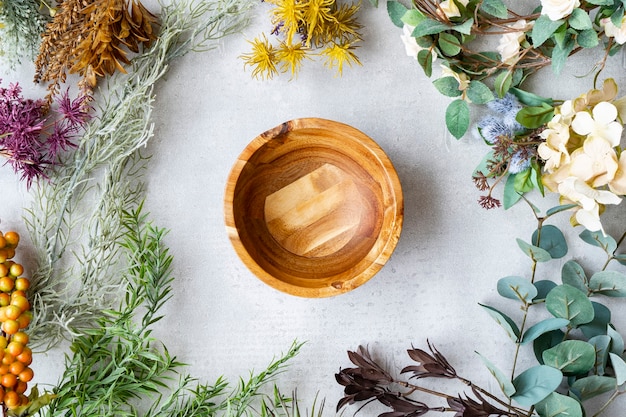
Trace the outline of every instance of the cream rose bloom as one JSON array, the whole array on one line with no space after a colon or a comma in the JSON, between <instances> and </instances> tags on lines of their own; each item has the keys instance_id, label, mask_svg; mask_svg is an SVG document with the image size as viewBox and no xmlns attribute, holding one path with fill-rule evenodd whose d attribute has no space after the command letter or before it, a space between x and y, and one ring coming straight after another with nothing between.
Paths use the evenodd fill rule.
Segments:
<instances>
[{"instance_id":1,"label":"cream rose bloom","mask_svg":"<svg viewBox=\"0 0 626 417\"><path fill-rule=\"evenodd\" d=\"M426 49L418 45L417 40L411 35L415 27L405 24L403 27L403 33L400 37L405 47L406 55L417 59L418 54L421 50ZM436 59L437 55L433 48L431 54L433 58L433 63Z\"/></svg>"},{"instance_id":2,"label":"cream rose bloom","mask_svg":"<svg viewBox=\"0 0 626 417\"><path fill-rule=\"evenodd\" d=\"M469 0L443 0L439 5L437 10L437 14L441 17L448 17L446 18L459 17L460 15L460 11L457 5L457 3L467 7Z\"/></svg>"},{"instance_id":3,"label":"cream rose bloom","mask_svg":"<svg viewBox=\"0 0 626 417\"><path fill-rule=\"evenodd\" d=\"M608 37L613 37L618 44L622 44L626 43L626 16L624 16L621 21L620 28L614 25L610 18L605 18L600 21L604 27L605 33Z\"/></svg>"},{"instance_id":4,"label":"cream rose bloom","mask_svg":"<svg viewBox=\"0 0 626 417\"><path fill-rule=\"evenodd\" d=\"M532 27L532 23L529 23L522 19L514 23L506 26L512 29L519 29L519 31L515 31L503 34L500 39L497 49L501 56L501 61L506 64L514 64L518 59L520 48L520 43L526 38L526 32Z\"/></svg>"},{"instance_id":5,"label":"cream rose bloom","mask_svg":"<svg viewBox=\"0 0 626 417\"><path fill-rule=\"evenodd\" d=\"M570 15L574 9L580 6L580 0L541 0L542 9L540 14L547 15L552 21L556 21Z\"/></svg>"}]
</instances>

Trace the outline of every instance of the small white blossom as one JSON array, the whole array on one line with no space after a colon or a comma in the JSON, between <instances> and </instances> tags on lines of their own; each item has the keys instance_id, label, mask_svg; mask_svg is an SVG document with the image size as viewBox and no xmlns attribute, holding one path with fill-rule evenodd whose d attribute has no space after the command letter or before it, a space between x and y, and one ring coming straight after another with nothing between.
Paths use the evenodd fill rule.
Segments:
<instances>
[{"instance_id":1,"label":"small white blossom","mask_svg":"<svg viewBox=\"0 0 626 417\"><path fill-rule=\"evenodd\" d=\"M605 33L608 37L613 37L618 44L622 44L626 43L626 16L622 17L620 28L614 25L610 18L605 18L600 21L604 27Z\"/></svg>"},{"instance_id":2,"label":"small white blossom","mask_svg":"<svg viewBox=\"0 0 626 417\"><path fill-rule=\"evenodd\" d=\"M576 177L568 177L559 184L558 190L561 195L571 201L578 204L581 207L576 211L575 216L576 221L591 231L601 231L604 233L600 220L599 209L601 204L619 204L623 199L609 191L595 189L582 180Z\"/></svg>"},{"instance_id":3,"label":"small white blossom","mask_svg":"<svg viewBox=\"0 0 626 417\"><path fill-rule=\"evenodd\" d=\"M440 17L444 17L448 18L457 17L461 16L460 11L457 5L457 3L467 7L469 0L443 0L439 5L437 9L437 13Z\"/></svg>"},{"instance_id":4,"label":"small white blossom","mask_svg":"<svg viewBox=\"0 0 626 417\"><path fill-rule=\"evenodd\" d=\"M580 0L541 0L541 4L542 8L541 13L548 16L552 21L556 21L563 18L568 16L572 13L574 9L580 6Z\"/></svg>"},{"instance_id":5,"label":"small white blossom","mask_svg":"<svg viewBox=\"0 0 626 417\"><path fill-rule=\"evenodd\" d=\"M599 102L592 110L592 114L586 111L577 112L572 122L572 128L577 134L600 137L606 140L614 147L619 145L623 128L622 124L616 121L618 114L617 108L613 104L606 102Z\"/></svg>"},{"instance_id":6,"label":"small white blossom","mask_svg":"<svg viewBox=\"0 0 626 417\"><path fill-rule=\"evenodd\" d=\"M502 62L506 64L513 64L518 60L520 49L520 43L526 38L526 31L532 27L532 23L529 23L522 19L514 23L506 26L512 29L519 29L519 31L514 31L503 34L500 39L497 49L500 54Z\"/></svg>"},{"instance_id":7,"label":"small white blossom","mask_svg":"<svg viewBox=\"0 0 626 417\"><path fill-rule=\"evenodd\" d=\"M427 49L420 46L412 35L412 33L415 27L405 24L403 27L403 33L400 37L405 47L406 55L417 59L418 53L422 50ZM437 57L435 50L431 48L431 54L434 62Z\"/></svg>"}]
</instances>

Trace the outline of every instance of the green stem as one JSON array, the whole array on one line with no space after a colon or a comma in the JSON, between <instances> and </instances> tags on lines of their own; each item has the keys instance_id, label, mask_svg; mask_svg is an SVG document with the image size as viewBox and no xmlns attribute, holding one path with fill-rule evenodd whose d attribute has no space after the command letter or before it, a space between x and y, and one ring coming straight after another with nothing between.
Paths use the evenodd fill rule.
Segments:
<instances>
[{"instance_id":1,"label":"green stem","mask_svg":"<svg viewBox=\"0 0 626 417\"><path fill-rule=\"evenodd\" d=\"M602 406L592 417L597 417L601 415L606 409L619 395L624 394L625 391L620 391L616 389L616 390L611 396Z\"/></svg>"}]
</instances>

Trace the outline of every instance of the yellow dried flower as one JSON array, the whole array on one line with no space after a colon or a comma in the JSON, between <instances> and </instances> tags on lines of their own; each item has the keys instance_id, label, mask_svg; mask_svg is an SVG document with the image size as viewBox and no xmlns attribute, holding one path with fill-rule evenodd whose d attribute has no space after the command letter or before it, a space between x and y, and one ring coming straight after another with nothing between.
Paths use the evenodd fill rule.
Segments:
<instances>
[{"instance_id":1,"label":"yellow dried flower","mask_svg":"<svg viewBox=\"0 0 626 417\"><path fill-rule=\"evenodd\" d=\"M291 72L292 78L295 78L301 67L304 59L307 58L307 53L308 49L304 47L302 43L288 44L286 42L282 42L276 54L278 60L281 64L281 70L284 72Z\"/></svg>"},{"instance_id":2,"label":"yellow dried flower","mask_svg":"<svg viewBox=\"0 0 626 417\"><path fill-rule=\"evenodd\" d=\"M350 43L338 44L334 43L333 45L326 48L321 52L321 55L326 57L324 64L328 69L337 68L337 75L342 75L343 65L347 63L351 67L353 63L361 65L361 63L356 55L353 51L355 48Z\"/></svg>"},{"instance_id":3,"label":"yellow dried flower","mask_svg":"<svg viewBox=\"0 0 626 417\"><path fill-rule=\"evenodd\" d=\"M296 76L302 65L304 58L314 55L325 55L327 59L326 66L338 68L340 74L344 63L360 63L354 52L354 45L362 39L359 32L362 26L357 21L356 14L360 7L360 2L339 5L336 0L265 0L274 6L271 12L271 19L274 26L272 33L280 37L278 47L272 46L264 34L262 43L258 38L251 42L255 49L252 53L241 55L246 62L244 66L250 65L254 67L253 77L270 78L278 71L291 73L292 79ZM328 49L321 53L316 52L319 47Z\"/></svg>"},{"instance_id":4,"label":"yellow dried flower","mask_svg":"<svg viewBox=\"0 0 626 417\"><path fill-rule=\"evenodd\" d=\"M252 41L248 41L252 46L252 50L250 53L241 55L241 57L244 61L244 67L249 65L253 67L252 76L253 78L270 79L279 72L276 67L277 60L277 53L273 45L270 44L266 36L263 34L261 38L257 37Z\"/></svg>"}]
</instances>

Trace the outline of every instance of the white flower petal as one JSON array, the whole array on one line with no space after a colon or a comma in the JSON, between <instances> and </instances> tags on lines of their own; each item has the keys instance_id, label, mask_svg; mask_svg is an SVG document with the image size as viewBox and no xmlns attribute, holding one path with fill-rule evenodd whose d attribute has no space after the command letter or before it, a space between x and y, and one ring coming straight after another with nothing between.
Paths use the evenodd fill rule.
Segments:
<instances>
[{"instance_id":1,"label":"white flower petal","mask_svg":"<svg viewBox=\"0 0 626 417\"><path fill-rule=\"evenodd\" d=\"M597 104L592 110L593 118L596 122L606 125L616 120L617 116L617 108L612 104L604 101Z\"/></svg>"},{"instance_id":2,"label":"white flower petal","mask_svg":"<svg viewBox=\"0 0 626 417\"><path fill-rule=\"evenodd\" d=\"M588 112L577 112L571 124L573 130L577 133L581 135L587 135L593 131L595 124L594 120Z\"/></svg>"}]
</instances>

